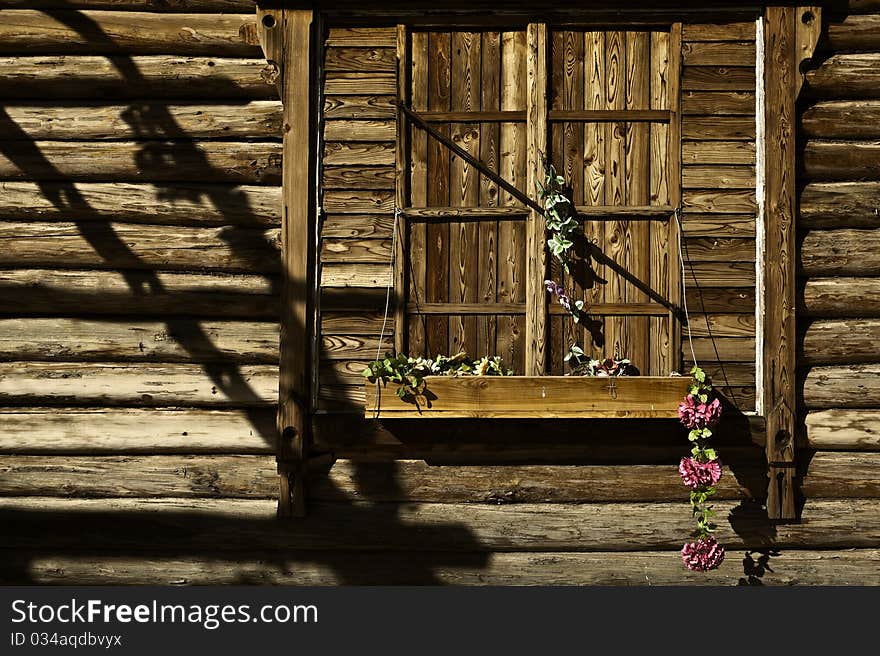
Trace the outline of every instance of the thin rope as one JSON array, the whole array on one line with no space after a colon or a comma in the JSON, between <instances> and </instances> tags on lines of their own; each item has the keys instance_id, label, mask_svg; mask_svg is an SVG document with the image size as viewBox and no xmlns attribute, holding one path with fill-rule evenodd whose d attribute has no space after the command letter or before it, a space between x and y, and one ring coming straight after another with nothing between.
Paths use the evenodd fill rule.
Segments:
<instances>
[{"instance_id":1,"label":"thin rope","mask_svg":"<svg viewBox=\"0 0 880 656\"><path fill-rule=\"evenodd\" d=\"M402 209L398 207L395 210L395 219L392 228L392 232L391 255L389 263L389 272L386 287L386 296L382 327L377 346L376 361L381 359L384 338L390 311L390 302L394 276L396 255L396 246L398 235L398 227L402 213ZM374 419L378 419L380 411L381 391L380 383L377 380L376 387L376 395Z\"/></svg>"},{"instance_id":2,"label":"thin rope","mask_svg":"<svg viewBox=\"0 0 880 656\"><path fill-rule=\"evenodd\" d=\"M678 235L679 259L681 275L682 303L685 319L689 346L693 361L695 366L699 366L695 353L691 331L691 327L687 301L686 269L683 254L683 227L681 219L681 206L677 206L674 213L678 229Z\"/></svg>"}]
</instances>

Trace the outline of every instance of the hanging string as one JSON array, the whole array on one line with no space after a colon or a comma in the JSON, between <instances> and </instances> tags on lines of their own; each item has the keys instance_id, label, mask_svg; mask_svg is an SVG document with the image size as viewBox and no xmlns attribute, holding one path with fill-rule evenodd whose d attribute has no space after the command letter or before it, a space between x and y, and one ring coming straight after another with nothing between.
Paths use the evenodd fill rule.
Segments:
<instances>
[{"instance_id":1,"label":"hanging string","mask_svg":"<svg viewBox=\"0 0 880 656\"><path fill-rule=\"evenodd\" d=\"M392 228L392 232L391 255L389 263L389 271L386 286L386 295L384 312L382 325L377 346L376 359L377 361L381 359L385 333L390 312L390 306L391 294L393 286L396 257L396 248L398 236L398 227L402 213L402 209L396 206L395 211L395 216ZM376 395L374 419L378 419L380 410L381 392L380 384L377 380L376 387Z\"/></svg>"},{"instance_id":2,"label":"hanging string","mask_svg":"<svg viewBox=\"0 0 880 656\"><path fill-rule=\"evenodd\" d=\"M694 365L699 366L695 353L692 336L687 300L686 270L683 252L684 247L683 240L683 227L681 217L681 206L679 205L675 210L674 214L677 225L678 239L678 250L681 278L682 302L687 332L688 342Z\"/></svg>"}]
</instances>

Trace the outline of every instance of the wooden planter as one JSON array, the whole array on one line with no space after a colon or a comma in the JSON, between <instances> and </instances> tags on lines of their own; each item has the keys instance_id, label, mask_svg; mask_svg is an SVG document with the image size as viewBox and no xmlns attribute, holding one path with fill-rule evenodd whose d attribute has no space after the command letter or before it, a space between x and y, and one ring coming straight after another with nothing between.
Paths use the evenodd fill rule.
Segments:
<instances>
[{"instance_id":1,"label":"wooden planter","mask_svg":"<svg viewBox=\"0 0 880 656\"><path fill-rule=\"evenodd\" d=\"M687 393L691 379L687 377L601 377L528 376L494 377L438 377L427 377L425 397L416 405L413 399L401 400L396 394L396 386L365 382L365 416L369 418L623 418L677 418L677 406Z\"/></svg>"}]
</instances>

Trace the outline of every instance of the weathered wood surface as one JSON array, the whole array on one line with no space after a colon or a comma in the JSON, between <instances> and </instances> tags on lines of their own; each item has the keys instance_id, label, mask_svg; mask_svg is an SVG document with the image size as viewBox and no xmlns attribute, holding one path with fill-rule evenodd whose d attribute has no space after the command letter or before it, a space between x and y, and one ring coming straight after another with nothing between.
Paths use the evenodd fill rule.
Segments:
<instances>
[{"instance_id":1,"label":"weathered wood surface","mask_svg":"<svg viewBox=\"0 0 880 656\"><path fill-rule=\"evenodd\" d=\"M0 270L0 303L5 307L15 307L16 315L91 314L103 315L162 316L236 317L249 319L276 319L278 315L278 281L274 278L256 275L170 273L170 272L48 270L44 269L10 270Z\"/></svg>"},{"instance_id":2,"label":"weathered wood surface","mask_svg":"<svg viewBox=\"0 0 880 656\"><path fill-rule=\"evenodd\" d=\"M810 448L822 450L871 451L880 451L880 410L831 409L808 412L805 418L805 430L801 438Z\"/></svg>"},{"instance_id":3,"label":"weathered wood surface","mask_svg":"<svg viewBox=\"0 0 880 656\"><path fill-rule=\"evenodd\" d=\"M806 408L813 409L840 408L880 408L880 364L860 364L846 366L830 366L812 367L806 373L803 383L803 401Z\"/></svg>"},{"instance_id":4,"label":"weathered wood surface","mask_svg":"<svg viewBox=\"0 0 880 656\"><path fill-rule=\"evenodd\" d=\"M179 54L236 57L255 57L260 55L253 10L244 14L171 14L85 10L52 12L22 9L4 11L0 29L0 53L17 55L32 54Z\"/></svg>"},{"instance_id":5,"label":"weathered wood surface","mask_svg":"<svg viewBox=\"0 0 880 656\"><path fill-rule=\"evenodd\" d=\"M116 140L147 139L229 139L240 138L253 140L281 138L281 102L268 100L233 104L171 104L146 101L122 105L80 105L73 107L60 104L42 105L7 106L3 108L3 119L0 123L0 139L65 140L109 139Z\"/></svg>"},{"instance_id":6,"label":"weathered wood surface","mask_svg":"<svg viewBox=\"0 0 880 656\"><path fill-rule=\"evenodd\" d=\"M683 568L679 551L624 553L501 553L464 556L439 552L411 553L403 560L396 554L375 554L307 552L281 556L274 552L239 555L150 556L142 555L116 556L71 553L62 555L24 554L18 552L0 553L0 579L9 584L74 585L238 585L249 584L276 585L416 585L433 584L456 585L551 585L555 586L596 585L714 585L806 585L880 585L876 564L880 550L857 549L837 552L790 550L767 557L761 553L729 550L721 568L709 573L690 572Z\"/></svg>"},{"instance_id":7,"label":"weathered wood surface","mask_svg":"<svg viewBox=\"0 0 880 656\"><path fill-rule=\"evenodd\" d=\"M99 321L78 319L14 318L0 318L0 360L192 362L274 363L278 360L279 330L277 322L230 321L216 322L189 319L160 322L136 322L120 320Z\"/></svg>"},{"instance_id":8,"label":"weathered wood surface","mask_svg":"<svg viewBox=\"0 0 880 656\"><path fill-rule=\"evenodd\" d=\"M821 139L875 139L880 137L880 101L872 100L857 100L855 101L829 101L816 103L802 112L800 126L803 136Z\"/></svg>"},{"instance_id":9,"label":"weathered wood surface","mask_svg":"<svg viewBox=\"0 0 880 656\"><path fill-rule=\"evenodd\" d=\"M117 142L81 141L71 142L45 141L6 142L0 155L0 180L55 181L61 180L105 182L109 181L180 182L224 182L275 185L281 182L281 145L273 142L187 142L173 141Z\"/></svg>"},{"instance_id":10,"label":"weathered wood surface","mask_svg":"<svg viewBox=\"0 0 880 656\"><path fill-rule=\"evenodd\" d=\"M880 180L880 141L867 142L859 141L820 141L812 140L807 142L803 150L801 163L805 181L867 180Z\"/></svg>"},{"instance_id":11,"label":"weathered wood surface","mask_svg":"<svg viewBox=\"0 0 880 656\"><path fill-rule=\"evenodd\" d=\"M38 454L41 458L51 454L85 455L154 454L275 454L275 408L261 408L214 410L206 409L56 408L0 408L0 454Z\"/></svg>"},{"instance_id":12,"label":"weathered wood surface","mask_svg":"<svg viewBox=\"0 0 880 656\"><path fill-rule=\"evenodd\" d=\"M99 9L137 11L200 13L246 13L252 11L254 4L254 0L1 0L0 8L7 9L87 9Z\"/></svg>"},{"instance_id":13,"label":"weathered wood surface","mask_svg":"<svg viewBox=\"0 0 880 656\"><path fill-rule=\"evenodd\" d=\"M880 276L880 229L868 230L844 229L831 231L811 230L802 235L799 252L799 274L806 276Z\"/></svg>"},{"instance_id":14,"label":"weathered wood surface","mask_svg":"<svg viewBox=\"0 0 880 656\"><path fill-rule=\"evenodd\" d=\"M24 99L43 100L50 95L54 100L110 98L117 102L123 98L169 98L190 99L199 97L269 99L277 97L277 91L272 81L274 72L264 59L214 58L165 55L124 57L76 56L0 57L0 94L7 99Z\"/></svg>"},{"instance_id":15,"label":"weathered wood surface","mask_svg":"<svg viewBox=\"0 0 880 656\"><path fill-rule=\"evenodd\" d=\"M799 211L799 228L865 228L880 227L880 182L837 182L835 183L815 183L807 184L800 193Z\"/></svg>"},{"instance_id":16,"label":"weathered wood surface","mask_svg":"<svg viewBox=\"0 0 880 656\"><path fill-rule=\"evenodd\" d=\"M753 165L755 161L755 144L746 141L716 142L686 141L682 143L682 160L684 165Z\"/></svg>"},{"instance_id":17,"label":"weathered wood surface","mask_svg":"<svg viewBox=\"0 0 880 656\"><path fill-rule=\"evenodd\" d=\"M74 221L111 220L135 223L178 225L205 225L278 226L280 222L281 191L278 187L247 185L200 184L182 184L82 183L60 182L7 181L0 183L0 216L5 220L45 220Z\"/></svg>"},{"instance_id":18,"label":"weathered wood surface","mask_svg":"<svg viewBox=\"0 0 880 656\"><path fill-rule=\"evenodd\" d=\"M0 267L63 267L183 270L209 270L250 273L259 272L275 273L279 270L279 238L277 229L262 230L231 227L208 228L153 226L111 223L89 224L76 224L65 222L0 222Z\"/></svg>"},{"instance_id":19,"label":"weathered wood surface","mask_svg":"<svg viewBox=\"0 0 880 656\"><path fill-rule=\"evenodd\" d=\"M675 465L571 466L517 465L501 467L435 466L411 460L377 463L344 460L336 462L330 470L310 473L309 496L317 500L346 501L366 499L376 502L410 503L415 502L508 504L522 503L674 501L682 497L681 480ZM14 455L0 457L0 497L24 496L81 497L273 498L278 491L274 460L260 455L147 455L80 456ZM803 490L809 498L875 498L880 496L880 482L876 475L880 454L817 453L808 461ZM765 470L759 466L737 466L726 471L718 486L718 499L760 499L765 492Z\"/></svg>"},{"instance_id":20,"label":"weathered wood surface","mask_svg":"<svg viewBox=\"0 0 880 656\"><path fill-rule=\"evenodd\" d=\"M799 355L799 364L866 364L880 362L880 321L873 319L837 319L816 321L809 323L805 330Z\"/></svg>"},{"instance_id":21,"label":"weathered wood surface","mask_svg":"<svg viewBox=\"0 0 880 656\"><path fill-rule=\"evenodd\" d=\"M685 42L682 47L682 62L684 66L747 66L754 65L756 50L753 33L748 40L743 41L715 42Z\"/></svg>"},{"instance_id":22,"label":"weathered wood surface","mask_svg":"<svg viewBox=\"0 0 880 656\"><path fill-rule=\"evenodd\" d=\"M264 365L239 366L235 365L153 364L8 362L0 364L0 403L19 405L121 405L144 406L259 406L276 404L278 396L278 372L276 366Z\"/></svg>"},{"instance_id":23,"label":"weathered wood surface","mask_svg":"<svg viewBox=\"0 0 880 656\"><path fill-rule=\"evenodd\" d=\"M709 116L705 117L687 116L682 123L682 138L689 140L714 141L726 141L737 140L755 142L755 122L754 117L724 116Z\"/></svg>"},{"instance_id":24,"label":"weathered wood surface","mask_svg":"<svg viewBox=\"0 0 880 656\"><path fill-rule=\"evenodd\" d=\"M722 237L754 237L756 227L756 217L750 214L734 215L699 214L689 212L682 215L683 233L685 237L694 237L698 236L707 237L717 236Z\"/></svg>"},{"instance_id":25,"label":"weathered wood surface","mask_svg":"<svg viewBox=\"0 0 880 656\"><path fill-rule=\"evenodd\" d=\"M142 549L145 543L171 554L198 549L222 551L271 549L390 550L401 552L442 548L447 551L646 551L678 548L694 526L691 516L681 512L683 503L615 504L516 504L497 507L469 504L389 504L366 502L312 504L309 515L303 522L276 522L273 500L147 499L74 500L33 497L8 499L0 503L0 517L7 528L7 548L46 550L46 530L53 531L52 550L82 549L97 550ZM851 500L811 500L804 509L802 523L777 525L767 519L765 511L755 504L723 501L716 504L719 540L731 549L768 547L817 549L873 548L880 544L880 514L874 499Z\"/></svg>"},{"instance_id":26,"label":"weathered wood surface","mask_svg":"<svg viewBox=\"0 0 880 656\"><path fill-rule=\"evenodd\" d=\"M326 119L393 119L396 114L394 106L396 99L394 95L363 96L365 95L348 95L344 96L328 96L324 98L323 114Z\"/></svg>"},{"instance_id":27,"label":"weathered wood surface","mask_svg":"<svg viewBox=\"0 0 880 656\"><path fill-rule=\"evenodd\" d=\"M865 54L835 54L826 60L817 68L807 73L804 91L814 97L839 100L880 97L880 53L869 53Z\"/></svg>"},{"instance_id":28,"label":"weathered wood surface","mask_svg":"<svg viewBox=\"0 0 880 656\"><path fill-rule=\"evenodd\" d=\"M755 110L755 96L753 92L711 92L689 91L682 93L681 102L682 115L687 116L691 115L740 116L754 116Z\"/></svg>"},{"instance_id":29,"label":"weathered wood surface","mask_svg":"<svg viewBox=\"0 0 880 656\"><path fill-rule=\"evenodd\" d=\"M835 52L880 52L880 15L876 14L870 15L851 15L840 21L830 20L826 31L828 48ZM879 8L875 7L875 11Z\"/></svg>"},{"instance_id":30,"label":"weathered wood surface","mask_svg":"<svg viewBox=\"0 0 880 656\"><path fill-rule=\"evenodd\" d=\"M832 277L830 278L813 278L806 281L799 293L799 311L803 311L805 316L820 317L880 317L880 278L844 277Z\"/></svg>"}]
</instances>

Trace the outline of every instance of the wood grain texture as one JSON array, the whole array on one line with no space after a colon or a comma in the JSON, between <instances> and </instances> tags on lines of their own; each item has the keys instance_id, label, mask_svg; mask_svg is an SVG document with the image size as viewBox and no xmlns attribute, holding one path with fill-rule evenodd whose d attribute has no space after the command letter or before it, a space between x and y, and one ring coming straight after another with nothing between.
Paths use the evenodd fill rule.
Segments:
<instances>
[{"instance_id":1,"label":"wood grain texture","mask_svg":"<svg viewBox=\"0 0 880 656\"><path fill-rule=\"evenodd\" d=\"M202 97L272 99L278 96L273 81L275 72L264 59L250 59L164 55L123 57L77 56L58 55L27 57L0 57L0 92L5 98L43 100L48 94L54 99L74 99L93 100L105 97L117 102L123 98L166 98L187 99Z\"/></svg>"},{"instance_id":2,"label":"wood grain texture","mask_svg":"<svg viewBox=\"0 0 880 656\"><path fill-rule=\"evenodd\" d=\"M683 115L753 116L755 112L755 96L753 92L712 92L689 91L683 92L681 102Z\"/></svg>"},{"instance_id":3,"label":"wood grain texture","mask_svg":"<svg viewBox=\"0 0 880 656\"><path fill-rule=\"evenodd\" d=\"M843 182L839 183L817 183L807 184L800 193L799 202L799 226L806 228L870 228L880 226L880 182Z\"/></svg>"},{"instance_id":4,"label":"wood grain texture","mask_svg":"<svg viewBox=\"0 0 880 656\"><path fill-rule=\"evenodd\" d=\"M865 15L848 15L842 21L830 20L827 30L827 46L835 52L880 52L880 14L867 14Z\"/></svg>"},{"instance_id":5,"label":"wood grain texture","mask_svg":"<svg viewBox=\"0 0 880 656\"><path fill-rule=\"evenodd\" d=\"M171 14L85 10L48 12L35 10L5 10L0 28L0 53L20 55L29 54L175 54L237 57L254 57L260 54L253 11L245 14Z\"/></svg>"},{"instance_id":6,"label":"wood grain texture","mask_svg":"<svg viewBox=\"0 0 880 656\"><path fill-rule=\"evenodd\" d=\"M829 231L809 230L801 236L799 255L799 272L806 276L880 276L880 229L846 229Z\"/></svg>"},{"instance_id":7,"label":"wood grain texture","mask_svg":"<svg viewBox=\"0 0 880 656\"><path fill-rule=\"evenodd\" d=\"M880 53L867 53L863 54L835 54L826 60L817 68L807 72L805 90L811 97L838 100L880 98L880 91L878 91L878 78L880 78Z\"/></svg>"},{"instance_id":8,"label":"wood grain texture","mask_svg":"<svg viewBox=\"0 0 880 656\"><path fill-rule=\"evenodd\" d=\"M806 143L802 157L803 178L808 181L865 180L880 180L880 141L872 142L835 142L810 140Z\"/></svg>"},{"instance_id":9,"label":"wood grain texture","mask_svg":"<svg viewBox=\"0 0 880 656\"><path fill-rule=\"evenodd\" d=\"M852 277L839 276L826 278L813 278L806 280L799 292L799 311L803 311L805 316L822 317L880 317L880 279L876 278Z\"/></svg>"},{"instance_id":10,"label":"wood grain texture","mask_svg":"<svg viewBox=\"0 0 880 656\"><path fill-rule=\"evenodd\" d=\"M800 127L804 136L820 139L877 139L880 135L880 100L863 100L835 101L816 102L801 113Z\"/></svg>"},{"instance_id":11,"label":"wood grain texture","mask_svg":"<svg viewBox=\"0 0 880 656\"><path fill-rule=\"evenodd\" d=\"M829 409L807 412L804 422L805 430L802 439L810 448L821 450L857 451L880 451L880 432L876 428L880 419L880 410Z\"/></svg>"},{"instance_id":12,"label":"wood grain texture","mask_svg":"<svg viewBox=\"0 0 880 656\"><path fill-rule=\"evenodd\" d=\"M42 10L73 9L101 9L129 11L181 12L186 13L217 13L221 12L238 13L249 13L253 8L253 0L1 0L0 7L7 9L20 9L29 8Z\"/></svg>"},{"instance_id":13,"label":"wood grain texture","mask_svg":"<svg viewBox=\"0 0 880 656\"><path fill-rule=\"evenodd\" d=\"M803 379L803 403L807 409L855 408L880 408L880 365L874 364L859 365L812 367L806 373Z\"/></svg>"},{"instance_id":14,"label":"wood grain texture","mask_svg":"<svg viewBox=\"0 0 880 656\"><path fill-rule=\"evenodd\" d=\"M88 455L155 454L275 454L275 411L274 407L239 409L165 409L37 407L33 408L5 408L1 409L0 454L31 454L45 457L49 454Z\"/></svg>"},{"instance_id":15,"label":"wood grain texture","mask_svg":"<svg viewBox=\"0 0 880 656\"><path fill-rule=\"evenodd\" d=\"M880 338L880 322L875 319L837 319L810 322L804 329L799 356L799 363L810 364L870 364L880 362L880 352L877 348L877 343Z\"/></svg>"}]
</instances>

